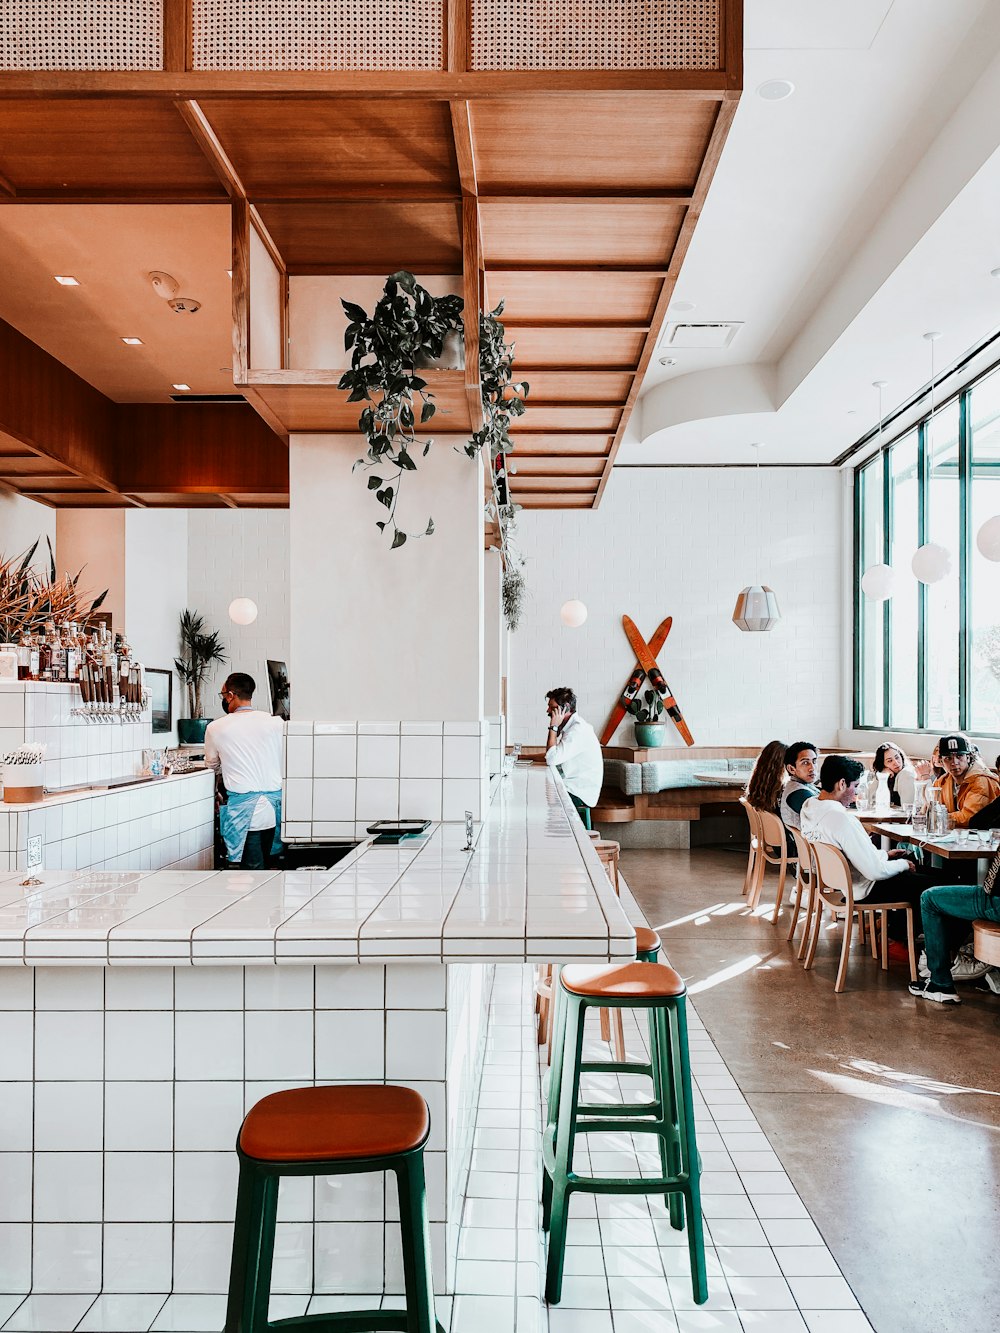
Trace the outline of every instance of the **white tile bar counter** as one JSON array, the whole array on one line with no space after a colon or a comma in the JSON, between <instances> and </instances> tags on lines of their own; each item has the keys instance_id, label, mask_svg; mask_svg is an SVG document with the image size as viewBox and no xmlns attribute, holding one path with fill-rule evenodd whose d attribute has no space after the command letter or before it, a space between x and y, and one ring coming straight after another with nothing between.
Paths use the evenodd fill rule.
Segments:
<instances>
[{"instance_id":1,"label":"white tile bar counter","mask_svg":"<svg viewBox=\"0 0 1000 1333\"><path fill-rule=\"evenodd\" d=\"M258 1098L279 1088L340 1081L394 1081L417 1087L428 1100L434 1124L426 1160L436 1288L451 1291L486 1030L485 1021L494 963L634 958L634 932L559 781L543 769L516 768L498 787L469 854L459 824L434 824L425 838L390 847L360 846L338 865L322 872L44 871L26 887L23 872L0 874L0 1292L222 1292L227 1286L236 1175L235 1138L241 1117ZM393 1194L380 1177L349 1177L283 1182L273 1288L284 1293L398 1290L401 1277Z\"/></svg>"}]
</instances>

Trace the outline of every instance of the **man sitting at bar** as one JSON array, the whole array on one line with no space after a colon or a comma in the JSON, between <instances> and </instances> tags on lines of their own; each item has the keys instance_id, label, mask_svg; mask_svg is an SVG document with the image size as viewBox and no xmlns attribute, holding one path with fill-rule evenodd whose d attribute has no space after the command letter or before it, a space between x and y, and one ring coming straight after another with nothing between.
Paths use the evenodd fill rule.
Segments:
<instances>
[{"instance_id":1,"label":"man sitting at bar","mask_svg":"<svg viewBox=\"0 0 1000 1333\"><path fill-rule=\"evenodd\" d=\"M939 1004L957 1004L961 1002L954 984L955 980L974 980L985 974L991 990L1000 990L1000 978L984 964L978 964L965 945L956 952L955 945L968 936L969 923L982 919L1000 924L1000 852L993 857L982 885L939 885L926 890L921 897L921 910L924 927L926 967L929 975L909 985L911 994Z\"/></svg>"},{"instance_id":2,"label":"man sitting at bar","mask_svg":"<svg viewBox=\"0 0 1000 1333\"><path fill-rule=\"evenodd\" d=\"M820 794L802 804L801 827L806 838L832 845L842 851L851 867L854 899L869 904L884 902L907 902L913 906L915 934L921 930L919 911L921 893L939 877L918 870L905 850L884 851L874 846L861 822L850 810L856 800L856 787L865 770L861 762L844 756L832 755L824 759L820 772ZM908 961L908 952L901 942L905 937L905 922L896 922L897 913L889 913L890 957L893 961Z\"/></svg>"},{"instance_id":3,"label":"man sitting at bar","mask_svg":"<svg viewBox=\"0 0 1000 1333\"><path fill-rule=\"evenodd\" d=\"M236 672L229 675L219 694L225 716L210 723L205 734L205 762L221 776L229 797L219 810L220 828L231 868L260 869L265 866L265 834L270 844L270 853L275 856L281 849L280 837L282 770L282 720L251 707L256 682L249 674Z\"/></svg>"},{"instance_id":4,"label":"man sitting at bar","mask_svg":"<svg viewBox=\"0 0 1000 1333\"><path fill-rule=\"evenodd\" d=\"M801 828L801 811L805 801L818 795L819 789L816 783L818 753L814 744L798 740L786 748L784 759L785 770L788 776L782 791L779 808L779 813L783 823L790 828Z\"/></svg>"},{"instance_id":5,"label":"man sitting at bar","mask_svg":"<svg viewBox=\"0 0 1000 1333\"><path fill-rule=\"evenodd\" d=\"M545 761L551 767L558 768L568 792L587 829L591 828L590 808L597 803L603 780L603 757L599 741L592 726L577 713L577 697L571 688L557 687L546 694L549 724L546 741Z\"/></svg>"},{"instance_id":6,"label":"man sitting at bar","mask_svg":"<svg viewBox=\"0 0 1000 1333\"><path fill-rule=\"evenodd\" d=\"M981 760L967 737L959 734L943 736L938 744L944 773L935 783L935 790L951 817L952 824L957 827L968 827L975 815L1000 796L1000 782Z\"/></svg>"}]
</instances>

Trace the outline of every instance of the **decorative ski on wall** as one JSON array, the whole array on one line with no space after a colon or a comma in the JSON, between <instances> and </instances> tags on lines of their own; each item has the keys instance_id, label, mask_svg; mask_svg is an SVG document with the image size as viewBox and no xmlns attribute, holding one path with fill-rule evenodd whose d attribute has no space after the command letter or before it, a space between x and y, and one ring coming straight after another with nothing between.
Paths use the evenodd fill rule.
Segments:
<instances>
[{"instance_id":1,"label":"decorative ski on wall","mask_svg":"<svg viewBox=\"0 0 1000 1333\"><path fill-rule=\"evenodd\" d=\"M663 702L665 710L688 747L694 745L694 739L657 663L656 657L671 628L673 618L667 617L657 629L650 644L646 642L629 616L623 616L622 623L629 642L637 658L637 666L631 675L619 702L613 710L601 738L602 745L609 743L611 736L623 718L627 705L638 693L644 674Z\"/></svg>"}]
</instances>

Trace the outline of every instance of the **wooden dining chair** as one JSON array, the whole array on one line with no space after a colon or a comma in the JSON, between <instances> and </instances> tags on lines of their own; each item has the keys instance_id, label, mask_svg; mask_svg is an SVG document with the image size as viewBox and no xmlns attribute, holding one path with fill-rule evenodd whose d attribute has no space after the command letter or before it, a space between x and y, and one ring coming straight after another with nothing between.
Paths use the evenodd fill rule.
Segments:
<instances>
[{"instance_id":1,"label":"wooden dining chair","mask_svg":"<svg viewBox=\"0 0 1000 1333\"><path fill-rule=\"evenodd\" d=\"M795 955L799 961L803 959L808 945L813 914L816 904L816 876L813 857L812 845L799 829L790 828L796 849L796 880L795 897L791 912L791 918L786 939L791 942L798 924L801 911L805 912L804 929Z\"/></svg>"},{"instance_id":2,"label":"wooden dining chair","mask_svg":"<svg viewBox=\"0 0 1000 1333\"><path fill-rule=\"evenodd\" d=\"M795 864L795 857L788 854L787 829L777 815L767 811L757 811L761 832L757 876L750 903L751 909L756 909L760 897L767 864L779 868L775 907L771 918L772 924L776 923L781 909L789 864Z\"/></svg>"},{"instance_id":3,"label":"wooden dining chair","mask_svg":"<svg viewBox=\"0 0 1000 1333\"><path fill-rule=\"evenodd\" d=\"M749 802L746 796L742 795L739 799L746 813L749 827L749 849L748 862L742 890L742 897L748 897L755 879L758 852L760 845L760 825L757 811Z\"/></svg>"},{"instance_id":4,"label":"wooden dining chair","mask_svg":"<svg viewBox=\"0 0 1000 1333\"><path fill-rule=\"evenodd\" d=\"M869 903L854 898L851 868L844 854L837 848L815 840L811 845L816 882L816 902L809 945L804 964L806 971L812 968L825 908L835 920L842 918L844 925L840 962L835 987L835 994L844 991L850 947L856 915L863 931L863 917L869 917L869 927L873 936L881 913L882 969L888 970L887 939L887 913L892 910L905 911L911 982L917 979L913 910L908 902Z\"/></svg>"}]
</instances>

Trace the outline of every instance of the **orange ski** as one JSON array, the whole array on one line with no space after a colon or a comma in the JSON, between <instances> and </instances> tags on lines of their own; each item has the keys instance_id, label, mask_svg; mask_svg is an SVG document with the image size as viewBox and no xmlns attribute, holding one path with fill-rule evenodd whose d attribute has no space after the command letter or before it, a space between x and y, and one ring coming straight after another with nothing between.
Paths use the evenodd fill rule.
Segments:
<instances>
[{"instance_id":1,"label":"orange ski","mask_svg":"<svg viewBox=\"0 0 1000 1333\"><path fill-rule=\"evenodd\" d=\"M655 655L645 641L632 620L627 616L623 616L622 623L629 642L652 687L660 697L668 714L687 745L694 746L694 740L677 703L671 692L657 664Z\"/></svg>"},{"instance_id":2,"label":"orange ski","mask_svg":"<svg viewBox=\"0 0 1000 1333\"><path fill-rule=\"evenodd\" d=\"M600 738L600 744L604 746L609 744L614 733L624 718L628 709L628 705L637 697L646 673L640 663L637 662L618 700L612 710ZM672 617L667 617L658 626L650 642L650 648L654 659L666 640L672 625Z\"/></svg>"}]
</instances>

